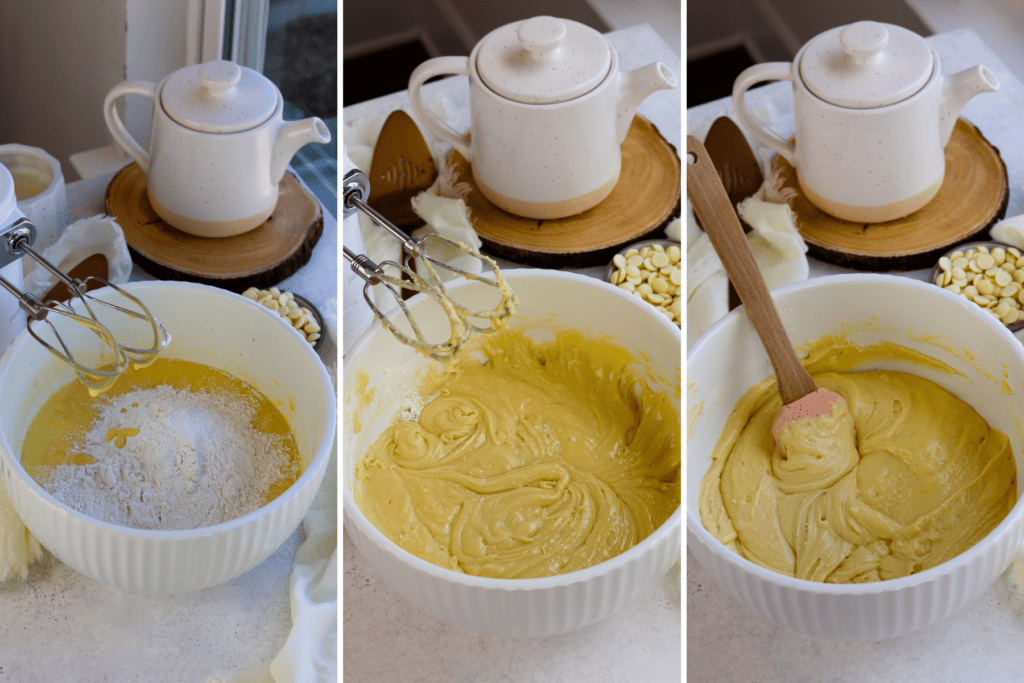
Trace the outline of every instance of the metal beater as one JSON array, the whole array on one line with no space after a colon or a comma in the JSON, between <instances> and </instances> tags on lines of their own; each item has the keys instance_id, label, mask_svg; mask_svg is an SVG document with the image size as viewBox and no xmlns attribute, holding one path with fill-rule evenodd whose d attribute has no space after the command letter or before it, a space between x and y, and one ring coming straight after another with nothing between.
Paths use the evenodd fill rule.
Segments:
<instances>
[{"instance_id":1,"label":"metal beater","mask_svg":"<svg viewBox=\"0 0 1024 683\"><path fill-rule=\"evenodd\" d=\"M381 323L402 342L421 349L436 359L445 360L452 357L471 332L485 332L501 327L514 311L516 299L506 287L496 262L456 241L435 233L430 233L418 239L411 238L366 203L370 193L369 179L359 169L351 168L343 177L343 213L346 218L355 211L362 211L376 224L385 229L402 243L402 256L398 262L389 260L377 264L364 255L355 253L343 245L343 253L351 268L364 282L363 297ZM440 343L428 341L404 301L403 292L407 290L423 294L434 300L444 311L452 326L450 339ZM496 288L501 294L501 301L491 310L470 309L448 295L443 281L438 274L438 269ZM430 243L442 244L478 259L487 266L494 278L467 272L428 255ZM412 332L412 337L401 331L380 309L373 299L371 285L382 284L397 303ZM419 259L422 273L412 267L411 259ZM486 321L479 325L473 319Z\"/></svg>"},{"instance_id":2,"label":"metal beater","mask_svg":"<svg viewBox=\"0 0 1024 683\"><path fill-rule=\"evenodd\" d=\"M36 239L36 228L27 218L21 218L5 229L0 230L0 269L27 254L64 283L70 294L69 302L51 300L41 303L33 295L21 291L1 276L0 285L18 299L19 306L28 316L27 330L31 336L59 359L72 367L82 382L93 391L101 391L110 387L119 375L127 369L129 362L141 367L150 364L169 343L171 336L140 300L123 289L99 277L90 276L83 280L72 278L52 264L31 248ZM112 360L101 365L87 365L76 358L52 320L52 315L57 315L90 328L112 355ZM135 319L147 322L153 335L152 345L147 348L132 347L119 343L112 332L99 321L90 304L98 305ZM86 292L91 281L110 288L133 305L135 310L97 298ZM59 350L40 335L36 328L45 324L61 350ZM73 305L76 300L81 302L80 310L76 310Z\"/></svg>"}]
</instances>

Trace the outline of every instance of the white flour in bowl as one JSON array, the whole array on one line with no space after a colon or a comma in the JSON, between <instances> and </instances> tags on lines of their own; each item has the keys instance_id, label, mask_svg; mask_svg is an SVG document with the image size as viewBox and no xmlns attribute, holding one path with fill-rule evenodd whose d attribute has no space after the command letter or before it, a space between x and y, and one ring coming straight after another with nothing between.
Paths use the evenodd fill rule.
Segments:
<instances>
[{"instance_id":1,"label":"white flour in bowl","mask_svg":"<svg viewBox=\"0 0 1024 683\"><path fill-rule=\"evenodd\" d=\"M106 399L92 427L70 453L86 453L96 461L85 465L62 465L52 468L42 487L66 505L89 516L123 526L146 529L183 530L214 525L243 516L263 506L270 486L290 470L290 455L279 446L282 438L257 431L251 425L255 409L247 402L214 393L190 392L159 385Z\"/></svg>"}]
</instances>

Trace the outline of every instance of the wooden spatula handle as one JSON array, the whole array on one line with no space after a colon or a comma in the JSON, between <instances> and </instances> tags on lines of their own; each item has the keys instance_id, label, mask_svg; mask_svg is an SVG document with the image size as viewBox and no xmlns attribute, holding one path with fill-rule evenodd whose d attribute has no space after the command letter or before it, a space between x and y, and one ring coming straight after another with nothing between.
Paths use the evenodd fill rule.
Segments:
<instances>
[{"instance_id":1,"label":"wooden spatula handle","mask_svg":"<svg viewBox=\"0 0 1024 683\"><path fill-rule=\"evenodd\" d=\"M728 275L742 300L774 368L783 404L789 404L816 390L813 380L800 363L783 326L732 205L709 156L700 141L688 135L687 192L696 214L700 220Z\"/></svg>"}]
</instances>

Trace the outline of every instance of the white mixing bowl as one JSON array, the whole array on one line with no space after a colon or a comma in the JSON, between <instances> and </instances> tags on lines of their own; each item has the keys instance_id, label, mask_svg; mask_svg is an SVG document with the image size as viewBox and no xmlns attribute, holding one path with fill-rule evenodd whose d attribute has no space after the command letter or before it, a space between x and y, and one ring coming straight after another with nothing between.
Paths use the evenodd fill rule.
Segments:
<instances>
[{"instance_id":1,"label":"white mixing bowl","mask_svg":"<svg viewBox=\"0 0 1024 683\"><path fill-rule=\"evenodd\" d=\"M229 522L196 530L168 531L134 529L99 521L70 509L45 492L20 466L20 448L34 414L56 389L75 379L69 367L55 359L24 331L0 360L0 472L17 513L39 542L64 563L95 580L128 591L148 593L177 593L209 587L229 580L256 566L280 547L304 517L320 485L329 461L336 429L336 399L329 374L306 340L277 316L260 305L241 296L209 286L179 282L132 283L123 287L144 302L173 337L161 357L185 359L218 368L252 384L278 406L294 432L304 466L301 476L286 492L259 510ZM92 347L92 333L82 326L57 322L71 349ZM121 299L108 289L95 292L107 300ZM129 335L139 327L117 325ZM105 322L118 320L96 310Z\"/></svg>"},{"instance_id":2,"label":"white mixing bowl","mask_svg":"<svg viewBox=\"0 0 1024 683\"><path fill-rule=\"evenodd\" d=\"M1018 475L1018 500L1008 516L980 543L944 564L901 579L858 585L833 585L790 578L755 565L722 545L701 525L698 504L699 484L710 466L710 453L738 399L751 385L774 373L743 307L733 311L698 339L688 353L687 545L699 562L727 593L760 616L802 635L827 639L880 640L913 633L950 616L984 593L1011 561L1024 536L1024 506L1020 473L1024 472L1024 427L1019 416L1024 414L1024 348L1003 325L974 304L933 285L902 277L868 274L817 278L775 290L772 295L794 346L832 334L840 334L861 345L887 341L915 349L964 373L964 377L927 370L905 362L887 361L870 367L906 371L936 382L971 405L989 424L1008 434L1015 456ZM1003 390L1004 375L1012 394Z\"/></svg>"},{"instance_id":3,"label":"white mixing bowl","mask_svg":"<svg viewBox=\"0 0 1024 683\"><path fill-rule=\"evenodd\" d=\"M345 389L343 496L345 528L368 564L401 595L423 610L450 623L476 631L510 637L543 636L567 632L590 625L615 613L651 586L681 558L681 513L679 508L652 535L623 554L587 569L552 577L532 579L501 579L476 577L444 569L416 557L391 542L368 521L352 499L355 464L399 412L402 397L415 386L414 374L429 362L421 353L401 344L377 324L358 342L344 368ZM554 330L571 329L603 338L646 355L646 368L661 381L651 385L671 395L678 409L681 402L681 330L648 304L610 284L580 275L546 270L510 270L504 273L520 302L510 326L540 338ZM487 289L465 281L452 287L483 296ZM427 335L441 323L438 315L423 319Z\"/></svg>"}]
</instances>

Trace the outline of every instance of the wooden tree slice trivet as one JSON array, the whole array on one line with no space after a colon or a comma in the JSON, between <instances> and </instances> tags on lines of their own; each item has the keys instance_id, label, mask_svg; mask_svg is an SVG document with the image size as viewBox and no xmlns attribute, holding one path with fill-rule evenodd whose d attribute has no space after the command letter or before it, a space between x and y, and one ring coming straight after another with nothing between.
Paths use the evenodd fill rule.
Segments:
<instances>
[{"instance_id":1,"label":"wooden tree slice trivet","mask_svg":"<svg viewBox=\"0 0 1024 683\"><path fill-rule=\"evenodd\" d=\"M447 162L454 171L453 183L466 182L472 189L465 197L475 228L487 252L514 262L540 267L582 267L606 264L623 245L651 236L679 214L681 193L681 169L679 157L674 147L662 137L655 126L641 116L635 116L622 147L622 164L619 180L610 195L595 207L571 217L548 220L530 219L516 216L494 206L479 191L472 176L471 166L460 153L452 149Z\"/></svg>"},{"instance_id":2,"label":"wooden tree slice trivet","mask_svg":"<svg viewBox=\"0 0 1024 683\"><path fill-rule=\"evenodd\" d=\"M826 214L812 204L801 191L794 168L778 155L771 163L772 172L780 175L783 187L793 189L798 195L788 202L796 215L798 228L808 246L810 255L829 263L866 271L911 270L931 267L942 254L959 243L976 237L1005 215L1008 198L1008 181L1006 168L997 149L988 142L977 128L960 118L945 149L945 176L938 193L927 205L906 217L888 222L869 224L845 221Z\"/></svg>"},{"instance_id":3,"label":"wooden tree slice trivet","mask_svg":"<svg viewBox=\"0 0 1024 683\"><path fill-rule=\"evenodd\" d=\"M307 263L323 231L323 216L319 203L289 171L280 182L278 203L272 215L265 223L243 234L224 238L203 238L184 233L165 223L153 210L148 199L146 177L137 164L132 162L114 176L106 191L106 211L115 218L123 230L133 261L155 277L167 280L184 280L217 286L235 292L241 292L250 287L265 289L277 284Z\"/></svg>"}]
</instances>

